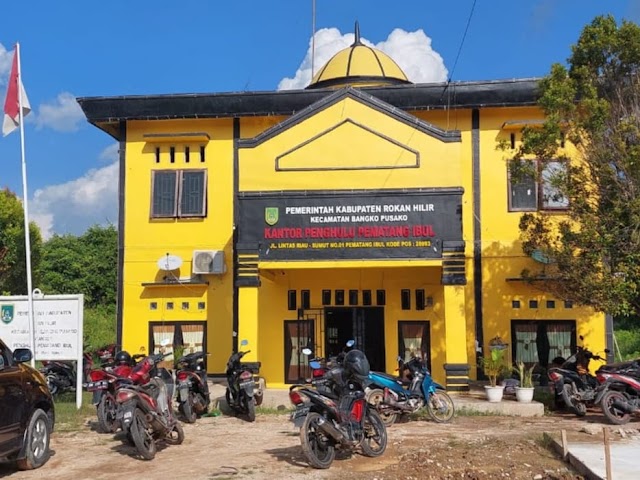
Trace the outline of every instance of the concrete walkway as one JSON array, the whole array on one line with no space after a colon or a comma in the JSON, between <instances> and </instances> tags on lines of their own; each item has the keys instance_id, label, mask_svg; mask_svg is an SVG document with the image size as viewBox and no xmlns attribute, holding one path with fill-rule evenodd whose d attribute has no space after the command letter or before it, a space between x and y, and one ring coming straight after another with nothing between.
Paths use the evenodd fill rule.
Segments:
<instances>
[{"instance_id":1,"label":"concrete walkway","mask_svg":"<svg viewBox=\"0 0 640 480\"><path fill-rule=\"evenodd\" d=\"M637 480L640 476L640 464L639 460L640 452L640 439L633 438L625 440L618 440L610 443L611 479L607 479L606 472L605 449L603 442L588 443L578 442L567 444L567 456L565 460L569 463L588 480ZM562 457L563 448L559 440L546 435L554 448Z\"/></svg>"}]
</instances>

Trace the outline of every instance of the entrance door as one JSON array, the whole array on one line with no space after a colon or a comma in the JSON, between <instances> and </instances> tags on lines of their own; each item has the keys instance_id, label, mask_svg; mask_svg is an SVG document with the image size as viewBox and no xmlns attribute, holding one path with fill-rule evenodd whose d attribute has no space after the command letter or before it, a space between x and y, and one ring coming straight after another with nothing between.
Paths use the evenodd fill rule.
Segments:
<instances>
[{"instance_id":1,"label":"entrance door","mask_svg":"<svg viewBox=\"0 0 640 480\"><path fill-rule=\"evenodd\" d=\"M385 371L384 307L332 307L325 309L325 341L327 357L338 355L344 348L348 340L352 339L356 341L356 347L364 352L368 359L372 370L377 371Z\"/></svg>"},{"instance_id":2,"label":"entrance door","mask_svg":"<svg viewBox=\"0 0 640 480\"><path fill-rule=\"evenodd\" d=\"M309 358L301 352L306 347L314 347L314 320L284 320L285 336L285 383L301 383L312 374L308 364Z\"/></svg>"}]
</instances>

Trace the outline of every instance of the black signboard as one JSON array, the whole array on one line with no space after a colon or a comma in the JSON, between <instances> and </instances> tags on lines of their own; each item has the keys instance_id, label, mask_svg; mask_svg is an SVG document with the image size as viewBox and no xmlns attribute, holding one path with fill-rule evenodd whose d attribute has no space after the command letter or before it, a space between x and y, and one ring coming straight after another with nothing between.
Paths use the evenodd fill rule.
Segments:
<instances>
[{"instance_id":1,"label":"black signboard","mask_svg":"<svg viewBox=\"0 0 640 480\"><path fill-rule=\"evenodd\" d=\"M255 244L261 260L401 259L441 258L443 241L462 241L462 218L461 205L462 189L437 189L429 191L372 191L348 193L244 193L239 196L238 243L246 246Z\"/></svg>"}]
</instances>

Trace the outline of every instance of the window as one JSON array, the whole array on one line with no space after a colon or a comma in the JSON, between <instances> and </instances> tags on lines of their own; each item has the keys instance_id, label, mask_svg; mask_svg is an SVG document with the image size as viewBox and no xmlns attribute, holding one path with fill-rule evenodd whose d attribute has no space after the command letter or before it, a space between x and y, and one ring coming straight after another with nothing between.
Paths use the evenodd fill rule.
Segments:
<instances>
[{"instance_id":1,"label":"window","mask_svg":"<svg viewBox=\"0 0 640 480\"><path fill-rule=\"evenodd\" d=\"M530 366L536 363L545 369L555 357L568 358L575 349L576 343L576 332L575 321L544 321L512 320L512 354L515 362L522 361Z\"/></svg>"},{"instance_id":2,"label":"window","mask_svg":"<svg viewBox=\"0 0 640 480\"><path fill-rule=\"evenodd\" d=\"M205 322L178 322L153 322L149 324L149 341L150 351L154 354L160 353L160 347L163 341L168 340L170 345L164 351L170 355L165 358L165 361L170 361L171 369L173 365L173 352L178 348L185 354L206 351L206 331Z\"/></svg>"},{"instance_id":3,"label":"window","mask_svg":"<svg viewBox=\"0 0 640 480\"><path fill-rule=\"evenodd\" d=\"M157 170L152 172L152 196L151 217L197 217L206 215L206 170Z\"/></svg>"},{"instance_id":4,"label":"window","mask_svg":"<svg viewBox=\"0 0 640 480\"><path fill-rule=\"evenodd\" d=\"M418 356L426 361L429 371L431 367L430 356L430 330L428 321L398 321L398 354L405 362L410 360L414 356Z\"/></svg>"},{"instance_id":5,"label":"window","mask_svg":"<svg viewBox=\"0 0 640 480\"><path fill-rule=\"evenodd\" d=\"M531 160L521 162L522 167L515 167L518 171L510 169L508 177L509 185L509 211L561 210L568 208L568 199L562 195L558 183L562 181L566 170L565 162L558 161L542 161L538 162ZM537 168L539 168L540 183L537 182L535 177Z\"/></svg>"}]
</instances>

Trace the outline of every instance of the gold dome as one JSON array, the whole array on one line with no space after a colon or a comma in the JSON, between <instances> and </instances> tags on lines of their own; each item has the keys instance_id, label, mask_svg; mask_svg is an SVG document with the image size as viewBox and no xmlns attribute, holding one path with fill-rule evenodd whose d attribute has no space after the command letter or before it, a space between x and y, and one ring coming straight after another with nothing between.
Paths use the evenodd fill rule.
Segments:
<instances>
[{"instance_id":1,"label":"gold dome","mask_svg":"<svg viewBox=\"0 0 640 480\"><path fill-rule=\"evenodd\" d=\"M356 21L355 30L355 41L351 46L335 54L314 76L311 82L306 88L311 89L328 87L337 88L349 85L356 86L375 86L411 83L397 64L387 55L381 51L361 43L358 23Z\"/></svg>"}]
</instances>

